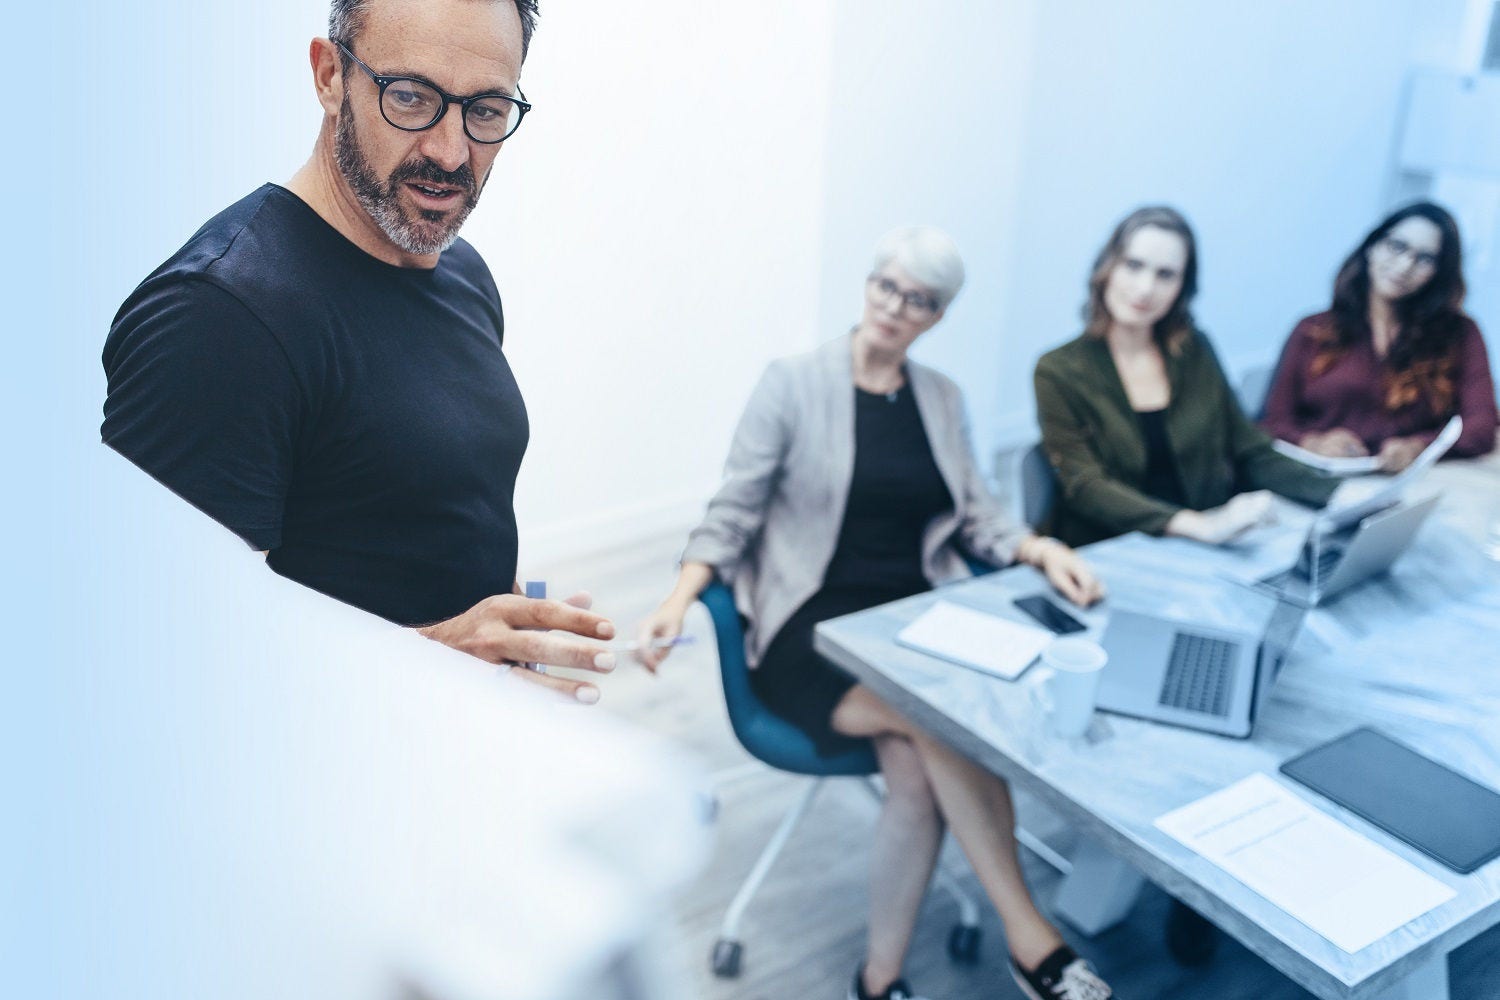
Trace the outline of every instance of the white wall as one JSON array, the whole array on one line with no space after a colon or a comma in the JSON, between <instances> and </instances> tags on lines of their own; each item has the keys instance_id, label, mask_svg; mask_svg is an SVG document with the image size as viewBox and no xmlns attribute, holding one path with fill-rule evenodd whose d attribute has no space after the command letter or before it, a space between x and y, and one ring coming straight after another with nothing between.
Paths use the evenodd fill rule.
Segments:
<instances>
[{"instance_id":1,"label":"white wall","mask_svg":"<svg viewBox=\"0 0 1500 1000\"><path fill-rule=\"evenodd\" d=\"M547 4L526 68L524 86L537 109L523 127L465 232L487 259L500 285L507 316L506 350L528 402L533 436L516 492L523 565L624 540L653 529L686 529L716 483L735 420L766 361L816 344L829 23L826 7L789 1L733 6L671 0L649 8L604 2Z\"/></svg>"},{"instance_id":2,"label":"white wall","mask_svg":"<svg viewBox=\"0 0 1500 1000\"><path fill-rule=\"evenodd\" d=\"M1454 213L1464 238L1465 272L1469 292L1464 306L1487 336L1492 368L1500 385L1500 351L1496 350L1500 327L1500 171L1443 169L1434 174L1401 175L1397 183L1414 197L1433 198ZM1468 83L1480 69L1491 17L1500 15L1494 0L1452 0L1443 31L1428 39L1421 52L1421 64L1450 79L1458 79L1466 102L1487 93L1492 107L1495 93L1500 89L1500 74L1490 73L1479 79L1477 87L1469 88ZM1453 121L1454 107L1431 107L1416 100L1414 87L1410 93L1402 147L1418 128ZM1451 147L1461 162L1480 155L1480 148L1494 149L1494 131L1500 123L1490 122L1491 135L1479 135L1465 128L1457 129L1464 145Z\"/></svg>"},{"instance_id":3,"label":"white wall","mask_svg":"<svg viewBox=\"0 0 1500 1000\"><path fill-rule=\"evenodd\" d=\"M825 196L824 281L819 312L822 337L842 333L859 318L872 247L883 233L899 225L935 224L951 234L965 257L968 283L939 326L916 345L915 356L954 375L963 385L981 453L987 453L996 415L1024 405L996 377L1019 353L1014 331L1000 323L1007 303L1020 293L1015 281L1021 247L1013 237L1015 210L1027 148L1021 140L1036 62L1048 55L1031 43L1038 3L972 4L946 0L915 7L844 0L836 5Z\"/></svg>"},{"instance_id":4,"label":"white wall","mask_svg":"<svg viewBox=\"0 0 1500 1000\"><path fill-rule=\"evenodd\" d=\"M836 103L830 126L828 264L824 311L858 291L838 268L857 242L848 235L865 219L932 222L952 228L971 265L971 286L920 353L957 377L967 393L982 456L992 442L1032 420L1031 369L1039 353L1077 334L1087 268L1115 222L1135 205L1163 200L1184 210L1197 229L1203 255L1198 316L1228 362L1271 360L1297 317L1325 305L1336 265L1381 213L1401 91L1414 57L1440 47L1461 21L1461 0L1432 4L1409 0L1199 4L1176 0L1017 2L982 7L949 0L924 5L919 24L909 10L844 0L835 31L834 93L857 91L876 79L884 82L883 120L917 125L877 157L869 141L872 117L865 104Z\"/></svg>"}]
</instances>

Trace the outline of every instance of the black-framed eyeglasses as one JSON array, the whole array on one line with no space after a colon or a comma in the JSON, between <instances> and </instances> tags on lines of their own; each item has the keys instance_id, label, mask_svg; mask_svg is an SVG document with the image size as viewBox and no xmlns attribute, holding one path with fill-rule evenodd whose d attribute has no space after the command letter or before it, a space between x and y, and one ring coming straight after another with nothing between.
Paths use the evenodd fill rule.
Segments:
<instances>
[{"instance_id":1,"label":"black-framed eyeglasses","mask_svg":"<svg viewBox=\"0 0 1500 1000\"><path fill-rule=\"evenodd\" d=\"M1415 268L1435 268L1438 263L1438 255L1429 252L1416 250L1404 240L1397 237L1388 235L1381 240L1385 248L1390 255L1396 257L1409 255Z\"/></svg>"},{"instance_id":2,"label":"black-framed eyeglasses","mask_svg":"<svg viewBox=\"0 0 1500 1000\"><path fill-rule=\"evenodd\" d=\"M904 291L891 279L877 273L867 276L867 292L878 302L889 302L893 297L899 300L898 308L912 319L921 320L928 318L937 312L939 307L935 298L927 293L916 291Z\"/></svg>"},{"instance_id":3,"label":"black-framed eyeglasses","mask_svg":"<svg viewBox=\"0 0 1500 1000\"><path fill-rule=\"evenodd\" d=\"M380 75L355 55L343 42L335 40L335 44L355 63L367 73L379 88L379 105L382 115L389 124L400 130L414 132L429 129L442 120L451 104L458 104L461 108L464 131L471 140L483 144L495 144L503 141L515 132L524 116L533 107L526 100L499 93L487 93L464 97L449 94L428 81L419 78Z\"/></svg>"}]
</instances>

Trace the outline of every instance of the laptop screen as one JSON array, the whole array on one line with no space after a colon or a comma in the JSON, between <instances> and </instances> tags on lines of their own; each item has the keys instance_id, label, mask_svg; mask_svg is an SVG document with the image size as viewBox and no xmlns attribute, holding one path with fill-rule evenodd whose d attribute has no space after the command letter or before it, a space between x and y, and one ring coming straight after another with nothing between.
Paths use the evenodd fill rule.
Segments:
<instances>
[{"instance_id":1,"label":"laptop screen","mask_svg":"<svg viewBox=\"0 0 1500 1000\"><path fill-rule=\"evenodd\" d=\"M1291 651L1308 612L1308 607L1300 601L1278 598L1269 619L1259 648L1252 702L1252 720L1257 717Z\"/></svg>"}]
</instances>

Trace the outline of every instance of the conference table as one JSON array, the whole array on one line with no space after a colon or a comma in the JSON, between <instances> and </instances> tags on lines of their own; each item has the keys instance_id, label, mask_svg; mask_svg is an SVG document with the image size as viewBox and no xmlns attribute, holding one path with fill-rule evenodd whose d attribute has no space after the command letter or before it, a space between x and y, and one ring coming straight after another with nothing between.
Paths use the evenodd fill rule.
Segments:
<instances>
[{"instance_id":1,"label":"conference table","mask_svg":"<svg viewBox=\"0 0 1500 1000\"><path fill-rule=\"evenodd\" d=\"M1500 788L1500 562L1488 553L1500 540L1500 461L1497 457L1443 463L1426 474L1412 494L1442 491L1439 507L1389 573L1370 579L1310 612L1250 739L1234 739L1097 711L1083 737L1064 739L1048 733L1036 690L1046 671L1035 667L1011 682L897 645L895 634L941 599L1024 622L1012 599L1048 589L1037 570L1019 566L823 623L816 629L815 647L918 723L1041 801L1077 831L1080 837L1053 908L1084 933L1097 933L1125 916L1145 878L1184 902L1321 999L1440 1000L1448 997L1447 953L1500 921L1500 859L1462 876L1276 772L1281 762L1362 725L1370 725L1489 786ZM1454 890L1453 898L1351 955L1153 825L1157 818L1256 773L1272 775L1291 791ZM1086 548L1110 596L1097 608L1074 612L1097 640L1113 607L1126 607L1211 626L1256 628L1267 602L1245 582L1264 570L1290 565L1312 514L1287 504L1280 525L1245 543L1216 548L1182 540L1128 535Z\"/></svg>"}]
</instances>

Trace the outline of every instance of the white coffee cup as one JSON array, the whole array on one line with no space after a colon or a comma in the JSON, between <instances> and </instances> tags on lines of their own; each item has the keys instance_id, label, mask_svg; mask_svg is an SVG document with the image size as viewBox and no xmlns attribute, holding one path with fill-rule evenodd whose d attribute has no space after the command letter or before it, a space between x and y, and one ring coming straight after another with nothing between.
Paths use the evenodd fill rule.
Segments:
<instances>
[{"instance_id":1,"label":"white coffee cup","mask_svg":"<svg viewBox=\"0 0 1500 1000\"><path fill-rule=\"evenodd\" d=\"M1048 717L1048 727L1054 735L1069 739L1082 736L1088 728L1094 709L1100 674L1108 659L1108 654L1098 643L1082 637L1062 637L1053 640L1041 655L1042 662L1051 672L1037 694Z\"/></svg>"}]
</instances>

